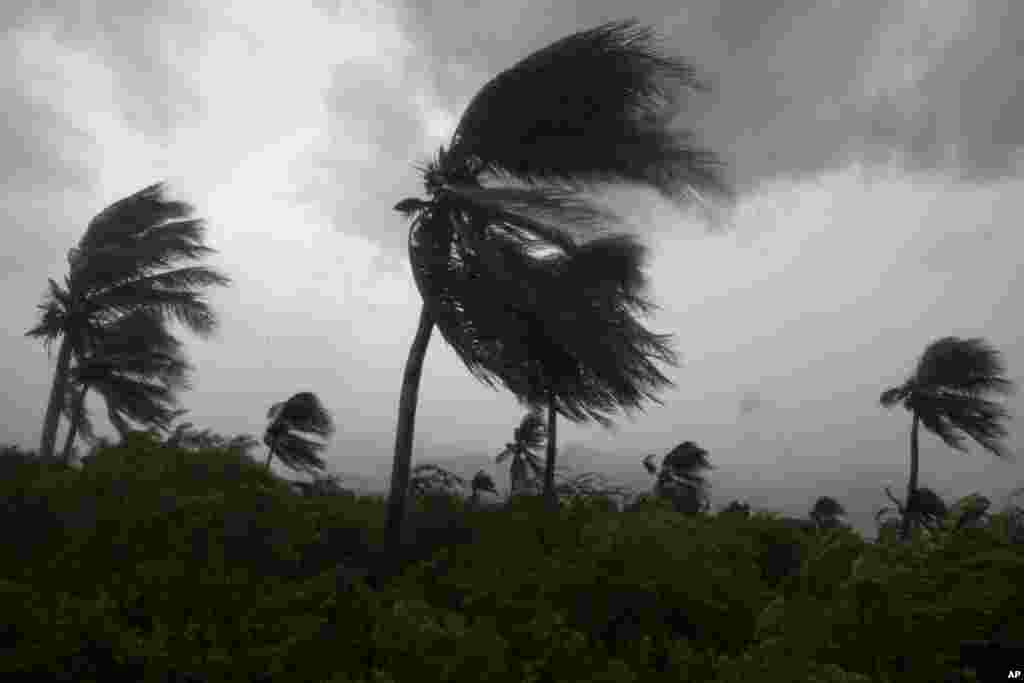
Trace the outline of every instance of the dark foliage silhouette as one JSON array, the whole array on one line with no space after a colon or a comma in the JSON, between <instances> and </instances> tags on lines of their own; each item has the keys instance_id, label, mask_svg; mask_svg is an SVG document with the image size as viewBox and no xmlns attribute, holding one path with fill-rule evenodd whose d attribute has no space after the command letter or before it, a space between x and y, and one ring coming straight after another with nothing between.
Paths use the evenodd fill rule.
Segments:
<instances>
[{"instance_id":1,"label":"dark foliage silhouette","mask_svg":"<svg viewBox=\"0 0 1024 683\"><path fill-rule=\"evenodd\" d=\"M333 419L316 395L310 392L299 392L286 401L273 404L266 414L269 422L264 434L263 442L269 448L265 467L269 470L274 455L289 469L310 473L326 468L320 454L327 446L323 443L309 438L302 433L328 438L334 433Z\"/></svg>"}]
</instances>

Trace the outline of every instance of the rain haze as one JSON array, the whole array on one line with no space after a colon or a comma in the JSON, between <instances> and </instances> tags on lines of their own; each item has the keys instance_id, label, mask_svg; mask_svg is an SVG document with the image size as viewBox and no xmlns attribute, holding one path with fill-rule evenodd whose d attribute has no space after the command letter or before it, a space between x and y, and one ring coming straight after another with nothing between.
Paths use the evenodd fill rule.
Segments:
<instances>
[{"instance_id":1,"label":"rain haze","mask_svg":"<svg viewBox=\"0 0 1024 683\"><path fill-rule=\"evenodd\" d=\"M641 458L692 439L710 453L713 508L737 498L802 517L819 494L838 498L862 532L885 501L882 486L906 484L909 415L879 406L880 391L904 381L926 344L942 336L984 337L1002 352L1012 381L1024 375L1020 223L1024 210L1024 4L1013 0L921 2L707 1L682 10L675 2L636 0L627 9L661 36L665 50L687 57L713 89L687 97L676 116L725 161L738 199L733 215L715 229L639 190L618 190L606 196L651 247L651 293L661 309L647 321L655 331L674 333L682 364L667 372L676 385L644 412L617 420L614 429L560 422L561 456L568 465L650 488ZM234 285L209 292L222 323L215 337L204 341L181 331L196 375L181 401L189 421L223 434L263 434L268 406L302 390L317 393L339 425L326 456L330 472L358 475L383 490L390 468L401 375L421 304L406 263L407 222L392 208L400 199L424 195L416 166L446 144L465 106L483 83L530 52L573 32L623 17L621 3L539 0L496 2L142 3L115 1L2 4L4 70L0 95L7 124L0 130L5 248L0 253L0 304L4 317L0 442L36 448L55 362L25 331L34 324L47 277L64 278L67 250L76 244L91 217L112 202L160 180L208 221L207 244L219 252L206 261L231 277ZM438 334L426 357L417 416L414 462L448 462L472 472L494 460L524 412L512 396L474 381ZM1024 480L1023 460L1002 461L974 446L964 456L924 433L920 482L948 498L979 491L998 503ZM1010 424L1010 451L1024 446L1017 417ZM1024 405L1019 393L1007 403L1015 417ZM103 415L98 397L90 397L90 413Z\"/></svg>"}]
</instances>

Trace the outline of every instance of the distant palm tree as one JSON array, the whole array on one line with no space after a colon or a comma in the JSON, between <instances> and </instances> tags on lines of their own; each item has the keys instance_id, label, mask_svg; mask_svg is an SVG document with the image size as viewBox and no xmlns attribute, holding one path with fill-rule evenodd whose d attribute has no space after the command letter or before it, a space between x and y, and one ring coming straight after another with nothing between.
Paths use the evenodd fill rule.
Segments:
<instances>
[{"instance_id":1,"label":"distant palm tree","mask_svg":"<svg viewBox=\"0 0 1024 683\"><path fill-rule=\"evenodd\" d=\"M556 316L546 299L553 291L539 288L528 275L554 272L544 261L551 255L571 255L577 248L577 237L591 236L616 220L576 191L584 184L624 181L651 187L676 200L698 196L697 189L727 195L714 155L696 147L689 131L670 129L672 82L693 88L700 86L686 61L662 56L651 46L651 32L631 22L616 22L571 35L531 55L486 84L473 99L460 120L448 150L441 149L436 160L422 169L429 200L405 199L394 208L413 219L409 237L410 261L423 304L403 377L388 507L388 535L393 544L400 538L410 472L416 403L424 356L435 323L470 371L484 382L502 381L522 399L536 400L543 394L561 410L576 402L573 393L587 382L563 383L567 375L550 372L549 359L530 351L520 340ZM569 349L602 346L577 334L565 339L533 332ZM651 373L634 361L630 377ZM612 379L621 379L623 367L611 367ZM599 374L589 385L601 387ZM610 325L605 333L613 336L618 332ZM563 313L583 313L577 307Z\"/></svg>"},{"instance_id":2,"label":"distant palm tree","mask_svg":"<svg viewBox=\"0 0 1024 683\"><path fill-rule=\"evenodd\" d=\"M191 368L184 355L180 341L168 332L166 325L148 311L139 309L127 314L98 330L98 334L69 371L67 387L69 394L65 412L70 424L63 452L63 462L69 462L74 441L80 430L86 441L95 441L95 435L85 409L86 394L91 389L99 393L107 404L108 417L123 439L132 421L144 428L167 430L176 413L177 392L189 387L187 376Z\"/></svg>"},{"instance_id":3,"label":"distant palm tree","mask_svg":"<svg viewBox=\"0 0 1024 683\"><path fill-rule=\"evenodd\" d=\"M942 522L948 514L948 507L939 495L927 487L917 487L915 497L916 501L915 508L918 522L927 528L934 531L940 527ZM908 515L908 506L896 498L888 486L884 488L887 496L894 506L880 509L875 516L876 522L880 522L881 518L886 515L896 513L901 531L905 520Z\"/></svg>"},{"instance_id":4,"label":"distant palm tree","mask_svg":"<svg viewBox=\"0 0 1024 683\"><path fill-rule=\"evenodd\" d=\"M985 398L990 395L1009 395L1014 385L1005 375L1005 368L999 353L982 338L963 339L946 337L932 342L924 351L912 376L902 385L886 390L879 399L885 408L900 403L912 414L910 441L910 473L907 490L907 512L902 519L901 540L909 538L917 517L916 497L919 463L918 430L919 423L942 439L949 446L966 453L965 435L998 457L1008 457L1009 453L1002 441L1008 434L1003 422L1009 417L1006 409L996 401Z\"/></svg>"},{"instance_id":5,"label":"distant palm tree","mask_svg":"<svg viewBox=\"0 0 1024 683\"><path fill-rule=\"evenodd\" d=\"M821 496L815 502L809 515L810 518L819 529L827 529L836 528L841 525L841 517L845 516L846 512L843 506L835 499L829 496Z\"/></svg>"},{"instance_id":6,"label":"distant palm tree","mask_svg":"<svg viewBox=\"0 0 1024 683\"><path fill-rule=\"evenodd\" d=\"M530 411L523 417L518 427L514 430L513 439L496 457L496 464L501 464L511 457L510 474L510 497L524 493L531 488L531 482L540 481L544 475L544 468L536 451L544 443L546 435L543 419L537 411Z\"/></svg>"},{"instance_id":7,"label":"distant palm tree","mask_svg":"<svg viewBox=\"0 0 1024 683\"><path fill-rule=\"evenodd\" d=\"M489 492L496 495L497 493L494 481L492 477L486 472L480 469L476 474L471 481L471 491L470 506L475 509L479 504L479 496L480 492Z\"/></svg>"},{"instance_id":8,"label":"distant palm tree","mask_svg":"<svg viewBox=\"0 0 1024 683\"><path fill-rule=\"evenodd\" d=\"M702 472L713 468L708 459L708 452L691 441L687 441L678 445L663 458L660 469L653 464L654 454L646 456L642 462L649 473L658 477L653 491L656 496L670 499L676 511L688 514L694 514L707 509L709 484Z\"/></svg>"},{"instance_id":9,"label":"distant palm tree","mask_svg":"<svg viewBox=\"0 0 1024 683\"><path fill-rule=\"evenodd\" d=\"M216 318L211 308L201 298L200 289L213 285L226 286L231 280L215 270L198 266L171 268L175 263L198 259L214 251L203 244L204 226L201 220L189 219L193 208L186 203L166 200L162 184L155 184L109 206L91 220L77 247L68 253L70 271L62 287L50 278L48 296L40 306L40 321L26 335L43 339L47 347L58 338L62 339L41 435L40 455L52 458L61 411L67 399L67 385L72 359L83 357L103 327L134 311L145 310L165 321L175 318L197 334L208 336L216 327Z\"/></svg>"},{"instance_id":10,"label":"distant palm tree","mask_svg":"<svg viewBox=\"0 0 1024 683\"><path fill-rule=\"evenodd\" d=\"M264 443L269 448L265 467L269 470L272 458L276 455L288 469L311 473L325 468L325 464L319 455L327 446L323 443L311 440L299 434L300 432L328 438L334 433L334 426L332 417L315 394L308 392L299 392L286 401L273 404L266 414L269 422L264 434Z\"/></svg>"}]
</instances>

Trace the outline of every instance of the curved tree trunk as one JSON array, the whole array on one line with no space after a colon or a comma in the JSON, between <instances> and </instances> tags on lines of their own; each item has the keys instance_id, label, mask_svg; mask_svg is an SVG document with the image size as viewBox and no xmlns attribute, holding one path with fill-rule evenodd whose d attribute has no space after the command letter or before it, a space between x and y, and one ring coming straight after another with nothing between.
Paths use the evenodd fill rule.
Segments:
<instances>
[{"instance_id":1,"label":"curved tree trunk","mask_svg":"<svg viewBox=\"0 0 1024 683\"><path fill-rule=\"evenodd\" d=\"M399 406L394 455L387 509L386 536L391 549L397 549L401 543L402 528L407 504L418 393L424 360L434 323L425 302L421 309L417 329L408 356L404 371Z\"/></svg>"},{"instance_id":2,"label":"curved tree trunk","mask_svg":"<svg viewBox=\"0 0 1024 683\"><path fill-rule=\"evenodd\" d=\"M75 398L72 420L71 421L63 450L62 459L65 465L70 465L72 450L82 420L86 395L88 390L88 386L83 386L80 392Z\"/></svg>"},{"instance_id":3,"label":"curved tree trunk","mask_svg":"<svg viewBox=\"0 0 1024 683\"><path fill-rule=\"evenodd\" d=\"M913 529L916 524L918 515L918 505L916 500L918 484L919 462L919 450L918 435L919 417L916 410L913 414L910 436L910 473L907 490L907 498L905 504L905 513L903 517L900 536L903 541L908 540Z\"/></svg>"},{"instance_id":4,"label":"curved tree trunk","mask_svg":"<svg viewBox=\"0 0 1024 683\"><path fill-rule=\"evenodd\" d=\"M557 436L556 431L557 413L555 409L553 392L549 392L548 401L548 415L544 488L544 497L549 509L557 512L558 504L554 483L554 475L557 450Z\"/></svg>"},{"instance_id":5,"label":"curved tree trunk","mask_svg":"<svg viewBox=\"0 0 1024 683\"><path fill-rule=\"evenodd\" d=\"M53 458L60 415L66 389L67 377L72 348L66 335L61 343L49 399L44 418L39 453L39 458Z\"/></svg>"},{"instance_id":6,"label":"curved tree trunk","mask_svg":"<svg viewBox=\"0 0 1024 683\"><path fill-rule=\"evenodd\" d=\"M268 454L265 466L267 471L271 470L270 469L271 461L274 455L274 451L272 447L268 446Z\"/></svg>"}]
</instances>

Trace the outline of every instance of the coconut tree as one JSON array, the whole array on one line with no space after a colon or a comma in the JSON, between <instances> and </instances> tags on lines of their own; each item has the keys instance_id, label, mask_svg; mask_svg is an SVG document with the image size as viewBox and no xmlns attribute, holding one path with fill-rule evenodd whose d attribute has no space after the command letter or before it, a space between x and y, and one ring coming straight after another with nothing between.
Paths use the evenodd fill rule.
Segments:
<instances>
[{"instance_id":1,"label":"coconut tree","mask_svg":"<svg viewBox=\"0 0 1024 683\"><path fill-rule=\"evenodd\" d=\"M41 305L39 323L25 334L43 339L47 347L56 340L61 339L53 381L43 423L39 454L52 458L60 415L67 396L67 383L73 359L83 356L102 327L133 311L146 310L166 322L176 319L201 337L211 335L216 326L216 316L201 296L203 288L214 285L226 286L231 280L215 270L200 266L172 267L184 262L193 261L214 252L203 243L205 229L203 221L191 218L192 207L186 203L168 200L164 195L164 185L157 183L109 206L91 220L77 247L68 252L70 271L62 286L50 278L48 295Z\"/></svg>"},{"instance_id":2,"label":"coconut tree","mask_svg":"<svg viewBox=\"0 0 1024 683\"><path fill-rule=\"evenodd\" d=\"M928 487L918 487L916 490L914 508L918 523L933 531L939 528L948 513L948 507L939 495ZM902 528L905 520L910 513L907 505L897 499L887 485L884 491L894 506L881 508L875 515L876 521L880 523L883 516L895 514L897 522L901 531L900 538L902 538ZM891 524L894 520L891 517L887 522Z\"/></svg>"},{"instance_id":3,"label":"coconut tree","mask_svg":"<svg viewBox=\"0 0 1024 683\"><path fill-rule=\"evenodd\" d=\"M489 492L493 494L497 494L495 484L493 478L486 472L481 470L476 473L471 481L471 490L470 507L476 509L479 504L479 496L480 492Z\"/></svg>"},{"instance_id":4,"label":"coconut tree","mask_svg":"<svg viewBox=\"0 0 1024 683\"><path fill-rule=\"evenodd\" d=\"M513 438L497 456L495 462L501 464L510 458L510 496L523 493L531 487L531 481L535 482L541 480L544 475L544 468L536 451L544 442L546 436L543 418L537 411L530 411L522 419L518 427L514 430Z\"/></svg>"},{"instance_id":5,"label":"coconut tree","mask_svg":"<svg viewBox=\"0 0 1024 683\"><path fill-rule=\"evenodd\" d=\"M840 518L846 515L845 508L835 499L829 496L820 496L815 502L809 514L810 518L819 529L837 528L841 523Z\"/></svg>"},{"instance_id":6,"label":"coconut tree","mask_svg":"<svg viewBox=\"0 0 1024 683\"><path fill-rule=\"evenodd\" d=\"M910 471L907 489L907 512L902 519L901 540L908 540L918 515L915 505L919 466L918 427L922 425L937 436L947 445L963 453L967 453L966 436L997 457L1008 457L1009 453L1004 443L1007 433L1004 423L1008 416L1005 407L993 398L1010 394L1014 386L1006 376L1000 353L981 338L962 339L955 337L944 337L933 342L927 347L919 360L912 376L899 386L888 389L880 397L881 404L887 408L901 403L912 415L910 435Z\"/></svg>"},{"instance_id":7,"label":"coconut tree","mask_svg":"<svg viewBox=\"0 0 1024 683\"><path fill-rule=\"evenodd\" d=\"M266 414L269 422L264 434L264 443L269 448L265 467L269 470L272 458L276 455L285 466L293 470L312 473L326 467L319 454L327 448L324 443L312 440L299 433L305 433L328 439L334 432L333 418L316 395L310 392L299 392L286 401L273 404Z\"/></svg>"},{"instance_id":8,"label":"coconut tree","mask_svg":"<svg viewBox=\"0 0 1024 683\"><path fill-rule=\"evenodd\" d=\"M535 400L542 391L565 417L578 383L550 381L562 373L539 372L536 364L548 361L519 342L530 327L536 329L558 314L546 305L551 291L521 276L545 271L546 257L572 255L580 240L614 224L614 218L578 192L583 186L622 181L654 188L664 196L680 201L694 198L698 188L709 194L727 194L715 157L694 145L692 133L669 128L675 85L699 88L693 69L683 60L663 56L652 46L652 33L632 22L616 22L571 35L531 55L487 83L472 100L458 123L450 145L422 169L429 200L405 199L394 208L412 219L409 236L410 263L423 303L403 377L388 507L388 536L394 544L400 537L410 469L416 404L423 360L435 324L473 375L486 382L501 381L520 396ZM570 351L602 345L576 335L551 341ZM545 315L523 315L546 308Z\"/></svg>"},{"instance_id":9,"label":"coconut tree","mask_svg":"<svg viewBox=\"0 0 1024 683\"><path fill-rule=\"evenodd\" d=\"M642 463L649 473L658 477L653 491L656 496L670 499L676 511L688 514L694 514L707 508L708 502L707 488L710 486L702 472L713 469L708 460L708 452L691 441L687 441L678 445L663 458L660 469L654 465L653 460L657 455L652 454L645 457Z\"/></svg>"},{"instance_id":10,"label":"coconut tree","mask_svg":"<svg viewBox=\"0 0 1024 683\"><path fill-rule=\"evenodd\" d=\"M75 359L69 374L66 414L70 424L64 448L63 461L69 462L74 441L80 430L87 441L94 441L95 437L85 406L86 393L91 389L99 393L106 403L111 422L123 438L132 422L144 428L168 429L171 421L179 412L174 409L178 392L189 387L187 376L191 369L184 355L181 342L167 330L167 326L149 311L142 309L133 311L98 329L98 333L81 356Z\"/></svg>"}]
</instances>

